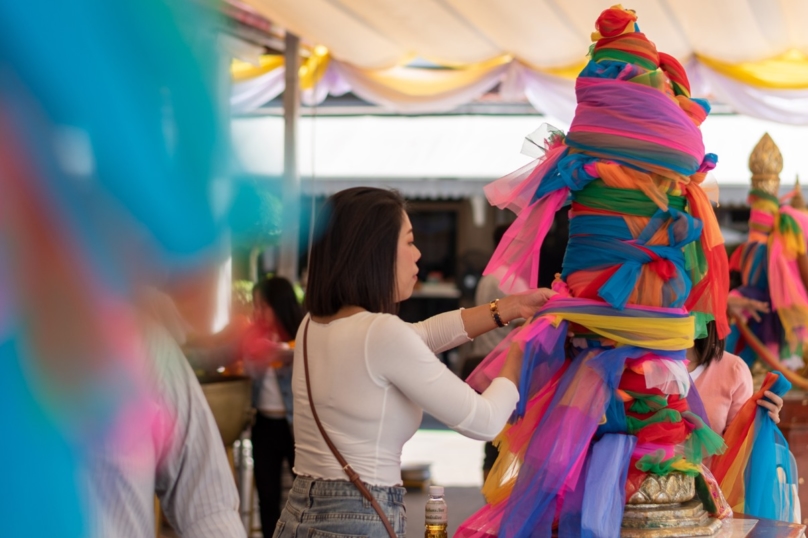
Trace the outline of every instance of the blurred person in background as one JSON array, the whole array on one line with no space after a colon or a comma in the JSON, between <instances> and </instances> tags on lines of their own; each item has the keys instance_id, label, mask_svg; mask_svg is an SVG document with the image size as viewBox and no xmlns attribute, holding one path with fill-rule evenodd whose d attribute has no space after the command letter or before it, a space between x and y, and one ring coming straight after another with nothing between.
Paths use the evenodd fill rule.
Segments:
<instances>
[{"instance_id":1,"label":"blurred person in background","mask_svg":"<svg viewBox=\"0 0 808 538\"><path fill-rule=\"evenodd\" d=\"M221 371L223 375L247 375L253 378L252 405L256 412L251 434L253 449L255 484L258 494L262 528L269 537L280 514L282 493L282 472L284 460L292 471L294 464L294 443L291 426L292 417L291 364L293 356L294 336L303 317L303 311L294 288L287 279L280 277L265 277L253 285L248 294L234 292L231 321L223 330L210 336L196 338L185 348L191 364L208 375Z\"/></svg>"},{"instance_id":2,"label":"blurred person in background","mask_svg":"<svg viewBox=\"0 0 808 538\"><path fill-rule=\"evenodd\" d=\"M243 353L246 371L255 379L253 394L253 406L256 412L251 434L253 449L255 483L258 494L262 531L265 537L270 537L280 516L282 491L282 469L285 460L290 471L294 468L294 441L292 430L293 397L291 384L294 337L303 318L303 311L292 284L283 277L269 277L261 280L254 286L254 324L245 340Z\"/></svg>"},{"instance_id":3,"label":"blurred person in background","mask_svg":"<svg viewBox=\"0 0 808 538\"><path fill-rule=\"evenodd\" d=\"M255 318L254 305L256 301L257 285L247 280L239 280L232 283L230 312L228 324L218 332L210 335L193 334L182 347L192 367L201 376L215 378L220 374L224 376L244 375L243 344L247 335L254 330L254 322Z\"/></svg>"},{"instance_id":4,"label":"blurred person in background","mask_svg":"<svg viewBox=\"0 0 808 538\"><path fill-rule=\"evenodd\" d=\"M180 325L181 319L169 296L150 289L137 316L142 336L142 356L144 360L139 372L146 383L139 406L141 411L132 415L126 413L108 436L92 444L88 460L86 477L90 503L89 520L93 536L144 537L153 536L155 527L154 495L159 498L161 511L180 536L241 538L246 536L239 514L239 498L219 431L199 383L180 349L176 334L172 334L171 328Z\"/></svg>"}]
</instances>

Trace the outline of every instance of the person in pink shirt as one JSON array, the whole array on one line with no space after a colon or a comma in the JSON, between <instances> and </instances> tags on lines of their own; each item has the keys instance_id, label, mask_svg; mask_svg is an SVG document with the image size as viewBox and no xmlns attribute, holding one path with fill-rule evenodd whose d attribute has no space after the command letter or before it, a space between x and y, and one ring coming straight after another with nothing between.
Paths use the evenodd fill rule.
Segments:
<instances>
[{"instance_id":1,"label":"person in pink shirt","mask_svg":"<svg viewBox=\"0 0 808 538\"><path fill-rule=\"evenodd\" d=\"M710 427L722 436L742 406L753 394L753 381L749 368L741 358L724 350L724 340L717 337L715 323L711 321L708 325L708 336L695 340L694 347L688 350L689 371L704 405ZM738 311L755 318L759 312L766 312L769 308L766 304L743 297L731 295L728 300L729 309ZM756 404L769 410L769 415L776 424L780 422L779 412L783 405L783 399L767 390L765 394L769 401L761 399Z\"/></svg>"}]
</instances>

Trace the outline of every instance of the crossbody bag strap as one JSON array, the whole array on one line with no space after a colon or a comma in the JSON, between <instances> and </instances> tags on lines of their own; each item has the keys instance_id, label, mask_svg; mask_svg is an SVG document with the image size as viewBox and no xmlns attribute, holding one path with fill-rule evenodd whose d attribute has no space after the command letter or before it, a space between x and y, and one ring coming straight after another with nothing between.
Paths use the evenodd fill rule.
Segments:
<instances>
[{"instance_id":1,"label":"crossbody bag strap","mask_svg":"<svg viewBox=\"0 0 808 538\"><path fill-rule=\"evenodd\" d=\"M390 522L377 501L372 495L359 476L348 463L330 439L321 423L315 408L312 395L308 363L307 344L310 319L307 319L304 330L303 351L304 365L308 397L313 417L322 436L331 451L339 463L349 479L359 490L365 499L369 501L384 525L390 538L398 538Z\"/></svg>"}]
</instances>

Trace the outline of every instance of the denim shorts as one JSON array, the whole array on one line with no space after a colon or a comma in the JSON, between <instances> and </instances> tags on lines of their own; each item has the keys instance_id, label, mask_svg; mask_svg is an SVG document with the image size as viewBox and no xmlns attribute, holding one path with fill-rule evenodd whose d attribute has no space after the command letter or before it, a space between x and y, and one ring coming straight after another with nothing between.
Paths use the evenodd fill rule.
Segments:
<instances>
[{"instance_id":1,"label":"denim shorts","mask_svg":"<svg viewBox=\"0 0 808 538\"><path fill-rule=\"evenodd\" d=\"M324 480L298 476L295 480L284 509L274 531L273 538L334 538L347 537L389 538L387 532L381 520L370 503L353 484L346 480ZM403 487L368 486L368 488L381 507L399 537L405 538L406 514L404 495L406 491Z\"/></svg>"}]
</instances>

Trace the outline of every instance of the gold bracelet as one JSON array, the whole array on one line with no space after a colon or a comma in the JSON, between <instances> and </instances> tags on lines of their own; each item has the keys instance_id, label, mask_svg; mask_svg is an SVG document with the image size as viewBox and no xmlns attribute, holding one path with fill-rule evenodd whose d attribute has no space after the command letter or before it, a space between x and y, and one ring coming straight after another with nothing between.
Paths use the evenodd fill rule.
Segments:
<instances>
[{"instance_id":1,"label":"gold bracelet","mask_svg":"<svg viewBox=\"0 0 808 538\"><path fill-rule=\"evenodd\" d=\"M501 328L507 326L511 322L503 322L498 309L498 305L499 299L495 299L489 303L489 308L492 316L497 326Z\"/></svg>"}]
</instances>

